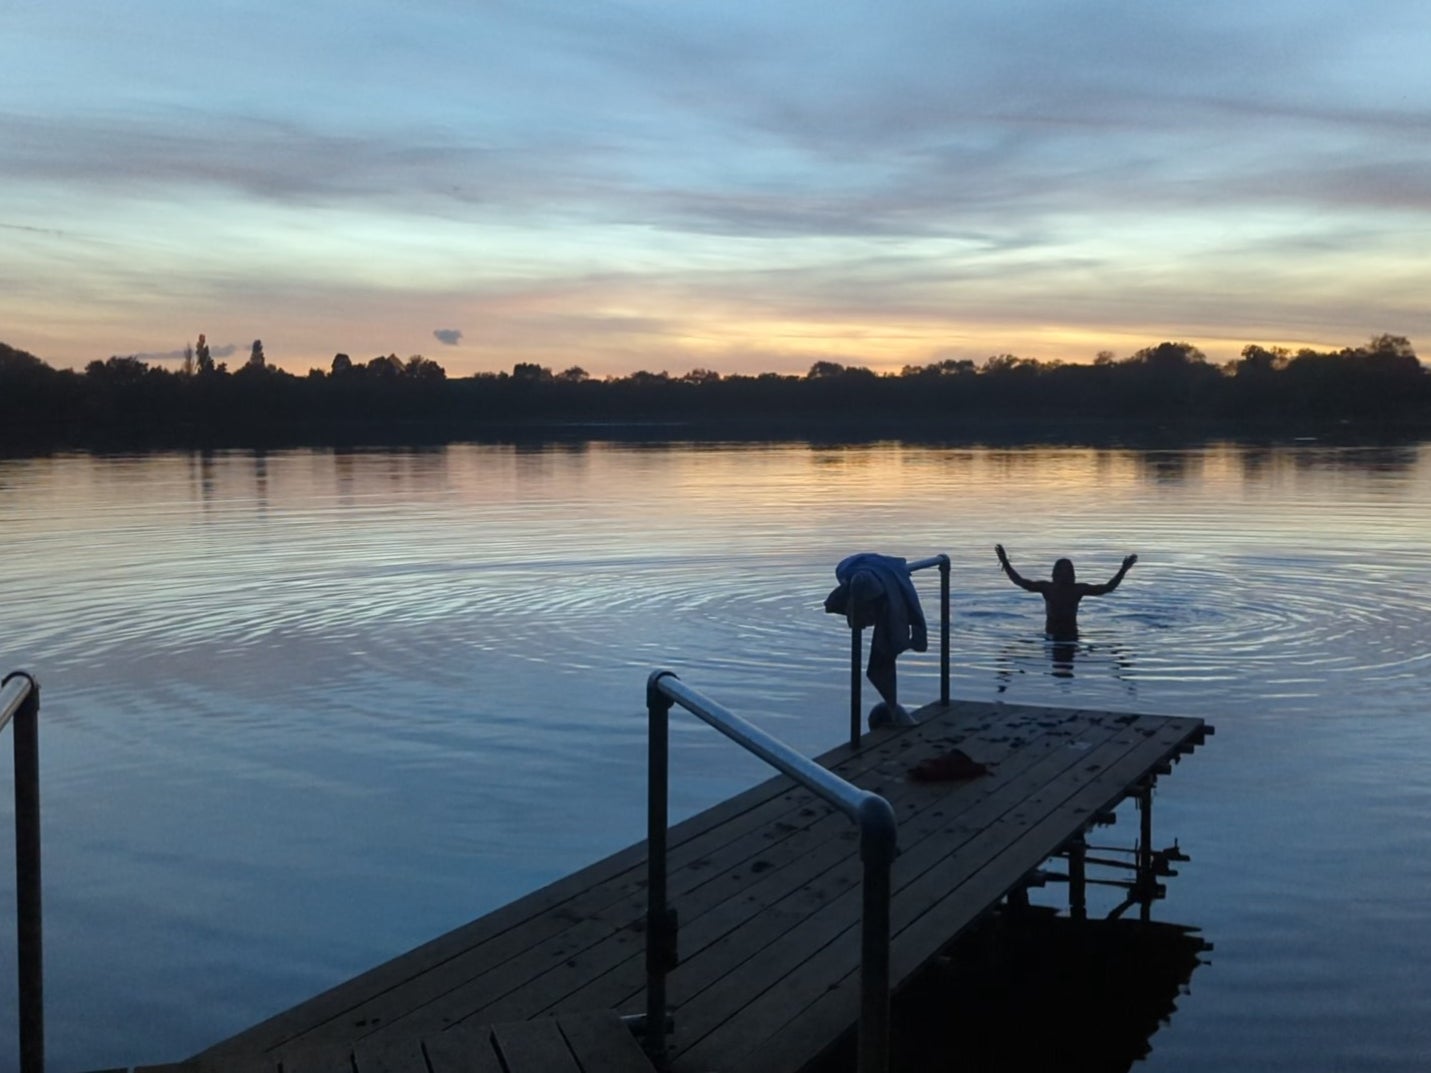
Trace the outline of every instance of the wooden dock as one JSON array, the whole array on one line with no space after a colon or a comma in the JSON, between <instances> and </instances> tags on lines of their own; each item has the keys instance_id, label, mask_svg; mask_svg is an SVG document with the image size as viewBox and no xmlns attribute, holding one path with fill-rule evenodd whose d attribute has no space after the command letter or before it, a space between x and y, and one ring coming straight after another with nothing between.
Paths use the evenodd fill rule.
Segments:
<instances>
[{"instance_id":1,"label":"wooden dock","mask_svg":"<svg viewBox=\"0 0 1431 1073\"><path fill-rule=\"evenodd\" d=\"M652 1068L619 1017L644 1012L646 881L644 843L639 843L373 969L165 1070L390 1073L460 1071L634 1073ZM916 727L872 732L857 751L844 744L818 759L853 784L887 797L898 819L900 853L893 866L891 977L896 992L963 930L1028 881L1045 862L1201 742L1209 728L1197 719L972 702L924 707ZM797 1073L849 1035L859 1013L861 874L856 831L844 816L780 775L674 826L669 835L668 893L679 914L679 964L667 978L674 1022L667 1053L674 1073ZM909 768L957 747L990 770L974 778L928 782L909 778Z\"/></svg>"}]
</instances>

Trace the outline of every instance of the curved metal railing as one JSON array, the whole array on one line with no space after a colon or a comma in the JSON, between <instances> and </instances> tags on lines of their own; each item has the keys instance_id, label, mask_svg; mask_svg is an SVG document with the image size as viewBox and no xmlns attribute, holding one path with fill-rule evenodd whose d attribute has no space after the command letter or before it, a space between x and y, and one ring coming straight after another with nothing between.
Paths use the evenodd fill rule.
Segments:
<instances>
[{"instance_id":1,"label":"curved metal railing","mask_svg":"<svg viewBox=\"0 0 1431 1073\"><path fill-rule=\"evenodd\" d=\"M20 1071L24 1073L42 1073L44 1066L43 969L38 741L39 684L28 672L15 671L0 680L0 731L14 721L15 840Z\"/></svg>"},{"instance_id":2,"label":"curved metal railing","mask_svg":"<svg viewBox=\"0 0 1431 1073\"><path fill-rule=\"evenodd\" d=\"M885 798L857 787L683 683L670 671L655 671L648 677L648 864L646 1049L658 1060L664 1058L666 1025L666 975L675 964L676 919L666 899L669 711L676 703L841 811L860 827L860 853L864 864L861 957L861 1009L858 1033L859 1073L885 1073L889 1064L890 1004L890 870L897 851L897 826L893 809Z\"/></svg>"},{"instance_id":3,"label":"curved metal railing","mask_svg":"<svg viewBox=\"0 0 1431 1073\"><path fill-rule=\"evenodd\" d=\"M947 554L941 553L930 557L907 563L905 568L911 574L937 566L940 574L940 704L947 707L950 702L950 579L951 561ZM854 749L860 747L862 732L862 628L851 627L850 745Z\"/></svg>"}]
</instances>

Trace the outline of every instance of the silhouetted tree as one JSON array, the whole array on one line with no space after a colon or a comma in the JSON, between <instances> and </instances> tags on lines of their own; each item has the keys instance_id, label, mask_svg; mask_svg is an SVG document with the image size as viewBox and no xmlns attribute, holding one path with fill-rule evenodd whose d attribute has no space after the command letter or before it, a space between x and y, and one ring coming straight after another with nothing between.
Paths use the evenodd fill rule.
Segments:
<instances>
[{"instance_id":1,"label":"silhouetted tree","mask_svg":"<svg viewBox=\"0 0 1431 1073\"><path fill-rule=\"evenodd\" d=\"M91 361L86 367L86 375L98 379L108 379L114 381L136 381L143 377L150 367L135 355L123 356L115 355L104 361Z\"/></svg>"},{"instance_id":2,"label":"silhouetted tree","mask_svg":"<svg viewBox=\"0 0 1431 1073\"><path fill-rule=\"evenodd\" d=\"M1268 349L1256 344L1249 344L1242 349L1240 359L1233 364L1233 372L1236 377L1267 377L1285 368L1289 359L1288 351L1284 348L1278 347Z\"/></svg>"},{"instance_id":3,"label":"silhouetted tree","mask_svg":"<svg viewBox=\"0 0 1431 1073\"><path fill-rule=\"evenodd\" d=\"M349 355L345 353L340 352L335 354L330 367L331 376L338 377L353 373L354 365Z\"/></svg>"},{"instance_id":4,"label":"silhouetted tree","mask_svg":"<svg viewBox=\"0 0 1431 1073\"><path fill-rule=\"evenodd\" d=\"M198 337L195 347L195 361L197 372L202 375L215 372L215 367L205 335L201 333Z\"/></svg>"},{"instance_id":5,"label":"silhouetted tree","mask_svg":"<svg viewBox=\"0 0 1431 1073\"><path fill-rule=\"evenodd\" d=\"M1373 337L1365 349L1368 354L1391 358L1402 364L1415 363L1419 365L1419 360L1410 341L1404 336L1382 334Z\"/></svg>"},{"instance_id":6,"label":"silhouetted tree","mask_svg":"<svg viewBox=\"0 0 1431 1073\"><path fill-rule=\"evenodd\" d=\"M439 381L445 379L446 375L445 369L435 361L420 355L412 355L404 366L404 375L410 380Z\"/></svg>"},{"instance_id":7,"label":"silhouetted tree","mask_svg":"<svg viewBox=\"0 0 1431 1073\"><path fill-rule=\"evenodd\" d=\"M973 375L976 370L975 363L968 359L947 359L923 366L915 365L905 365L899 375L903 377L936 377Z\"/></svg>"},{"instance_id":8,"label":"silhouetted tree","mask_svg":"<svg viewBox=\"0 0 1431 1073\"><path fill-rule=\"evenodd\" d=\"M0 343L0 376L10 376L31 375L50 368L43 360L28 352Z\"/></svg>"},{"instance_id":9,"label":"silhouetted tree","mask_svg":"<svg viewBox=\"0 0 1431 1073\"><path fill-rule=\"evenodd\" d=\"M1040 364L1035 360L1021 357L1012 354L1004 353L987 357L983 363L982 372L987 375L998 375L1012 373L1020 371L1027 374L1036 372Z\"/></svg>"},{"instance_id":10,"label":"silhouetted tree","mask_svg":"<svg viewBox=\"0 0 1431 1073\"><path fill-rule=\"evenodd\" d=\"M1267 348L1250 343L1242 349L1239 359L1229 363L1227 370L1231 375L1226 408L1229 413L1241 417L1272 418L1286 407L1285 393L1279 382L1290 358L1288 351L1280 347Z\"/></svg>"},{"instance_id":11,"label":"silhouetted tree","mask_svg":"<svg viewBox=\"0 0 1431 1073\"><path fill-rule=\"evenodd\" d=\"M266 368L266 361L261 340L255 339L252 344L251 352L246 364L246 368L262 370Z\"/></svg>"},{"instance_id":12,"label":"silhouetted tree","mask_svg":"<svg viewBox=\"0 0 1431 1073\"><path fill-rule=\"evenodd\" d=\"M1196 347L1184 342L1163 342L1153 347L1145 348L1134 353L1129 360L1132 364L1143 364L1156 369L1178 369L1197 364L1206 364L1206 356Z\"/></svg>"},{"instance_id":13,"label":"silhouetted tree","mask_svg":"<svg viewBox=\"0 0 1431 1073\"><path fill-rule=\"evenodd\" d=\"M375 377L386 379L395 379L403 374L403 362L394 354L376 356L368 362L366 368L369 374Z\"/></svg>"},{"instance_id":14,"label":"silhouetted tree","mask_svg":"<svg viewBox=\"0 0 1431 1073\"><path fill-rule=\"evenodd\" d=\"M1128 413L1168 420L1186 420L1202 412L1213 397L1222 373L1209 363L1201 350L1185 342L1163 342L1135 352L1120 367L1121 375L1117 382L1119 403Z\"/></svg>"}]
</instances>

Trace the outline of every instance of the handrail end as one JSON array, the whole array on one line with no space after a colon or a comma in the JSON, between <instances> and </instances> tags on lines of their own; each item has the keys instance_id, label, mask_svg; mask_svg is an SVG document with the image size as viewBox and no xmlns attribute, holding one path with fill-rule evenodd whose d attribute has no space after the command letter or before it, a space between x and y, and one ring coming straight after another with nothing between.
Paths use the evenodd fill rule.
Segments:
<instances>
[{"instance_id":1,"label":"handrail end","mask_svg":"<svg viewBox=\"0 0 1431 1073\"><path fill-rule=\"evenodd\" d=\"M23 677L28 681L32 689L38 689L40 684L37 678L31 672L21 669L6 674L0 681L0 687L9 684L13 679Z\"/></svg>"},{"instance_id":2,"label":"handrail end","mask_svg":"<svg viewBox=\"0 0 1431 1073\"><path fill-rule=\"evenodd\" d=\"M894 810L885 797L868 791L859 803L857 812L861 835L861 857L868 862L889 863L898 855L898 829Z\"/></svg>"},{"instance_id":3,"label":"handrail end","mask_svg":"<svg viewBox=\"0 0 1431 1073\"><path fill-rule=\"evenodd\" d=\"M669 708L673 701L659 689L659 682L666 677L679 679L675 672L667 669L659 669L651 672L648 677L646 694L648 707L658 705Z\"/></svg>"}]
</instances>

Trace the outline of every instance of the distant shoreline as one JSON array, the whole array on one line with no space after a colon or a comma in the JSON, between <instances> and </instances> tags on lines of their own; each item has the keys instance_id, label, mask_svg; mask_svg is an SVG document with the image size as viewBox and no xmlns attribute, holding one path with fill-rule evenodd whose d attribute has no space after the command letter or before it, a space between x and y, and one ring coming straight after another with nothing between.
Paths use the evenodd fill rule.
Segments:
<instances>
[{"instance_id":1,"label":"distant shoreline","mask_svg":"<svg viewBox=\"0 0 1431 1073\"><path fill-rule=\"evenodd\" d=\"M394 354L357 364L338 354L331 369L297 377L265 364L257 340L251 361L232 373L199 350L195 369L176 373L121 356L91 363L83 373L52 369L35 356L0 345L0 451L314 446L402 446L474 441L517 442L589 440L861 443L888 440L956 444L1189 442L1216 439L1276 440L1301 437L1356 442L1431 436L1431 375L1403 337L1382 335L1363 347L1292 355L1248 346L1241 361L1214 367L1188 344L1164 343L1121 360L1067 366L1001 355L985 362L945 361L888 375L818 361L805 376L639 373L620 379L593 380L577 367L556 374L541 365L519 364L507 373L448 379L440 365L416 355L402 363Z\"/></svg>"},{"instance_id":2,"label":"distant shoreline","mask_svg":"<svg viewBox=\"0 0 1431 1073\"><path fill-rule=\"evenodd\" d=\"M1431 441L1431 421L1357 421L1353 420L1136 422L1096 418L1042 421L992 416L956 420L871 416L858 421L837 417L719 419L648 421L624 420L530 419L515 421L446 421L414 420L236 423L230 427L73 428L11 427L0 433L0 454L9 458L71 452L93 453L234 450L434 448L464 443L561 444L568 443L732 443L808 443L817 447L854 446L885 442L938 446L1049 446L1144 449L1187 447L1219 442L1258 445L1322 444L1327 446L1388 445Z\"/></svg>"}]
</instances>

